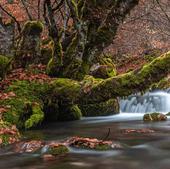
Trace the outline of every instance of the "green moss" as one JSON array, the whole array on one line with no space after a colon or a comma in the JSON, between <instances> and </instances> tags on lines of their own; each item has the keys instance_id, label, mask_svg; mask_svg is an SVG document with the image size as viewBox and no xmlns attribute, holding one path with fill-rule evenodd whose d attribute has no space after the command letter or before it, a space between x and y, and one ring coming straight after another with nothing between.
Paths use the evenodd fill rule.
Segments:
<instances>
[{"instance_id":1,"label":"green moss","mask_svg":"<svg viewBox=\"0 0 170 169\"><path fill-rule=\"evenodd\" d=\"M43 120L44 114L42 110L43 106L43 102L42 100L47 96L44 96L45 91L48 89L48 85L44 83L45 84L43 84L36 82L20 81L16 81L6 89L6 92L14 92L16 96L11 97L7 99L0 100L0 105L7 107L7 112L3 114L2 118L3 120L11 123L12 124L16 124L18 128L29 128L34 126L38 124Z\"/></svg>"},{"instance_id":2,"label":"green moss","mask_svg":"<svg viewBox=\"0 0 170 169\"><path fill-rule=\"evenodd\" d=\"M70 105L67 103L68 104L64 104L59 107L59 113L58 120L61 121L66 121L81 120L79 119L83 116L82 115L81 111L77 105Z\"/></svg>"},{"instance_id":3,"label":"green moss","mask_svg":"<svg viewBox=\"0 0 170 169\"><path fill-rule=\"evenodd\" d=\"M80 107L82 111L84 117L85 116L92 116L90 117L97 116L104 116L111 115L119 113L119 104L117 99L112 99L108 100L109 101L93 104L81 105Z\"/></svg>"},{"instance_id":4,"label":"green moss","mask_svg":"<svg viewBox=\"0 0 170 169\"><path fill-rule=\"evenodd\" d=\"M155 89L163 89L161 90L169 89L170 87L170 78L168 77L165 78L161 80L157 83L154 83L151 88L154 90Z\"/></svg>"},{"instance_id":5,"label":"green moss","mask_svg":"<svg viewBox=\"0 0 170 169\"><path fill-rule=\"evenodd\" d=\"M51 47L47 47L45 48L41 48L41 53L40 62L43 64L47 65L50 59L52 58L53 52Z\"/></svg>"},{"instance_id":6,"label":"green moss","mask_svg":"<svg viewBox=\"0 0 170 169\"><path fill-rule=\"evenodd\" d=\"M157 82L167 75L170 70L169 63L170 65L170 52L167 52L167 53L154 60L150 63L145 65L143 68L133 71L129 72L125 74L116 76L102 81L96 85L91 88L90 92L88 92L88 95L85 93L82 98L83 99L85 103L91 103L100 102L110 99L108 98L119 96L119 97L123 96L127 96L133 93L138 93L136 92L147 90L153 83Z\"/></svg>"},{"instance_id":7,"label":"green moss","mask_svg":"<svg viewBox=\"0 0 170 169\"><path fill-rule=\"evenodd\" d=\"M82 115L81 111L77 105L73 105L70 109L70 113L72 117L72 119L77 120L81 120L79 119L83 116Z\"/></svg>"},{"instance_id":8,"label":"green moss","mask_svg":"<svg viewBox=\"0 0 170 169\"><path fill-rule=\"evenodd\" d=\"M111 66L105 65L100 65L98 68L91 72L91 76L92 75L96 78L100 78L105 79L115 76L116 76L117 72L115 68Z\"/></svg>"},{"instance_id":9,"label":"green moss","mask_svg":"<svg viewBox=\"0 0 170 169\"><path fill-rule=\"evenodd\" d=\"M26 22L23 28L23 34L27 35L31 35L35 36L36 35L40 36L41 32L42 34L43 28L43 24L39 21L30 21Z\"/></svg>"},{"instance_id":10,"label":"green moss","mask_svg":"<svg viewBox=\"0 0 170 169\"><path fill-rule=\"evenodd\" d=\"M156 113L149 113L144 115L143 118L144 121L163 121L167 120L167 116L161 113L160 113L154 112Z\"/></svg>"},{"instance_id":11,"label":"green moss","mask_svg":"<svg viewBox=\"0 0 170 169\"><path fill-rule=\"evenodd\" d=\"M90 74L94 76L96 78L101 78L106 79L117 75L116 67L112 60L110 55L103 55L97 58L97 62L99 65L100 66L95 66L91 72Z\"/></svg>"},{"instance_id":12,"label":"green moss","mask_svg":"<svg viewBox=\"0 0 170 169\"><path fill-rule=\"evenodd\" d=\"M69 152L69 149L64 145L56 145L58 146L53 145L55 146L50 146L47 152L46 153L50 154L55 156L65 154Z\"/></svg>"},{"instance_id":13,"label":"green moss","mask_svg":"<svg viewBox=\"0 0 170 169\"><path fill-rule=\"evenodd\" d=\"M19 140L20 136L20 135L17 129L13 127L13 125L7 122L0 120L0 128L1 132L0 137L1 142L0 145L4 146L7 145L8 145L15 142Z\"/></svg>"},{"instance_id":14,"label":"green moss","mask_svg":"<svg viewBox=\"0 0 170 169\"><path fill-rule=\"evenodd\" d=\"M49 85L51 86L49 91L47 92L51 94L49 94L45 104L45 110L47 118L47 119L64 121L71 120L75 120L80 119L81 115L81 112L79 108L73 103L76 102L80 93L80 90L81 86L79 82L73 80L62 78L60 78L55 80Z\"/></svg>"},{"instance_id":15,"label":"green moss","mask_svg":"<svg viewBox=\"0 0 170 169\"><path fill-rule=\"evenodd\" d=\"M63 56L62 49L62 45L60 41L60 40L56 43L54 43L54 58L55 56L57 60L57 64L60 66L62 66L63 62Z\"/></svg>"},{"instance_id":16,"label":"green moss","mask_svg":"<svg viewBox=\"0 0 170 169\"><path fill-rule=\"evenodd\" d=\"M37 63L39 62L40 49L41 41L41 34L43 30L43 26L41 22L37 21L29 21L25 23L22 32L21 37L18 42L16 51L15 56L15 64L13 64L17 67L26 67L30 64Z\"/></svg>"},{"instance_id":17,"label":"green moss","mask_svg":"<svg viewBox=\"0 0 170 169\"><path fill-rule=\"evenodd\" d=\"M58 96L61 100L65 100L69 101L74 102L75 98L78 97L81 87L80 83L76 81L69 79L64 78L60 78L55 80L51 83L51 88L53 91L53 96L54 94L56 98Z\"/></svg>"},{"instance_id":18,"label":"green moss","mask_svg":"<svg viewBox=\"0 0 170 169\"><path fill-rule=\"evenodd\" d=\"M155 49L157 48L153 49L147 50L145 52L146 54L144 56L145 60L149 62L153 61L154 59L161 55L161 50L159 49Z\"/></svg>"},{"instance_id":19,"label":"green moss","mask_svg":"<svg viewBox=\"0 0 170 169\"><path fill-rule=\"evenodd\" d=\"M95 146L95 150L100 151L104 151L111 150L112 149L110 145L106 144L99 144Z\"/></svg>"},{"instance_id":20,"label":"green moss","mask_svg":"<svg viewBox=\"0 0 170 169\"><path fill-rule=\"evenodd\" d=\"M61 68L63 64L63 59L62 46L60 40L59 41L55 43L54 41L51 41L50 46L48 47L50 47L52 56L49 61L47 65L47 69L46 70L47 74L53 77L60 77L61 75L60 67Z\"/></svg>"},{"instance_id":21,"label":"green moss","mask_svg":"<svg viewBox=\"0 0 170 169\"><path fill-rule=\"evenodd\" d=\"M31 105L30 105L32 109L32 113L30 117L25 123L25 128L27 129L37 125L38 124L43 121L44 117L44 111L43 113L42 108L39 104L35 103Z\"/></svg>"},{"instance_id":22,"label":"green moss","mask_svg":"<svg viewBox=\"0 0 170 169\"><path fill-rule=\"evenodd\" d=\"M0 55L0 80L4 78L5 74L6 74L9 67L9 65L10 61L8 57Z\"/></svg>"},{"instance_id":23,"label":"green moss","mask_svg":"<svg viewBox=\"0 0 170 169\"><path fill-rule=\"evenodd\" d=\"M56 64L55 64L53 56L52 55L52 59L51 57L47 65L46 73L51 76L55 76L59 73L57 72L56 74L55 70L56 72Z\"/></svg>"},{"instance_id":24,"label":"green moss","mask_svg":"<svg viewBox=\"0 0 170 169\"><path fill-rule=\"evenodd\" d=\"M166 115L166 116L170 116L170 112L169 111Z\"/></svg>"}]
</instances>

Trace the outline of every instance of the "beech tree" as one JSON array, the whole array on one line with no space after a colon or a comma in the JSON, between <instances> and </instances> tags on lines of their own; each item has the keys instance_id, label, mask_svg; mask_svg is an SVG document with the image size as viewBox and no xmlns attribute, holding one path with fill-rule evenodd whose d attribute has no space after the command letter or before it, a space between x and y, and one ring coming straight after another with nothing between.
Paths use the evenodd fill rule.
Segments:
<instances>
[{"instance_id":1,"label":"beech tree","mask_svg":"<svg viewBox=\"0 0 170 169\"><path fill-rule=\"evenodd\" d=\"M116 76L115 68L110 58L104 58L100 57L104 49L110 45L114 39L119 26L134 7L138 4L138 0L106 0L108 1L98 0L94 1L88 0L63 0L59 1L45 0L41 2L44 10L38 13L40 20L35 20L24 2L24 7L31 21L26 22L23 27L18 38L14 60L14 66L26 67L30 64L35 63L39 63L45 51L49 61L47 65L47 74L53 77L52 82L45 84L28 84L24 82L15 84L12 88L19 89L26 85L24 88L30 90L23 93L18 92L20 97L26 97L30 104L22 102L23 106L29 107L32 111L32 115L25 125L29 128L43 120L44 114L49 118L60 120L73 120L81 118L81 114L94 116L96 112L106 114L104 111L111 112L118 112L118 106L117 97L127 96L134 93L148 89L150 85L160 80L167 75L170 70L169 66L170 62L170 53L166 53L140 69L124 74ZM48 36L46 40L41 41L41 35L45 24L48 30ZM30 91L34 95L38 104L30 97ZM58 22L56 13L60 13L62 19ZM101 65L93 65L100 58ZM40 48L44 45L45 49ZM19 109L19 113L23 111ZM112 106L112 111L109 110ZM41 21L43 17L44 22ZM36 92L38 89L38 96ZM22 104L17 102L16 104Z\"/></svg>"}]
</instances>

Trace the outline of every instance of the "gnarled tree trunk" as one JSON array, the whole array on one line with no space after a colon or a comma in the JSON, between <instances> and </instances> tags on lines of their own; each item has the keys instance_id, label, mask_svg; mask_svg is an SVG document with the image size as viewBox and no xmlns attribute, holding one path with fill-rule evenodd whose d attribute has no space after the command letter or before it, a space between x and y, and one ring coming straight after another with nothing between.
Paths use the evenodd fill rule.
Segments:
<instances>
[{"instance_id":1,"label":"gnarled tree trunk","mask_svg":"<svg viewBox=\"0 0 170 169\"><path fill-rule=\"evenodd\" d=\"M47 93L50 93L50 100L53 100L55 105L57 103L58 107L61 111L60 113L64 112L64 108L68 110L68 106L70 107L74 105L79 105L79 108L84 107L88 109L88 105L94 107L96 104L105 105L102 103L110 99L115 99L118 97L128 96L128 95L149 89L152 84L158 82L170 72L170 51L154 60L150 63L146 65L142 68L138 70L132 71L128 73L120 75L103 80L101 79L99 80L92 77L86 78L80 82L73 80L69 79L61 78L56 79L51 85L51 90ZM115 112L117 109L115 104L115 106Z\"/></svg>"},{"instance_id":2,"label":"gnarled tree trunk","mask_svg":"<svg viewBox=\"0 0 170 169\"><path fill-rule=\"evenodd\" d=\"M59 55L55 54L53 58L53 62L50 62L48 69L49 74L52 74L58 77L64 77L74 79L82 80L87 73L88 75L91 65L92 67L94 59L98 56L103 52L104 48L108 47L112 42L116 34L118 27L134 7L138 4L138 0L117 0L119 1L113 0L102 1L98 0L96 1L86 0L66 0L65 2L68 7L70 12L71 18L73 22L72 28L67 38L63 39L61 43L61 49L63 49L63 53L62 66L57 64L58 63L57 58L59 59ZM57 26L55 24L50 24L49 33L53 27L54 28ZM54 20L54 16L49 14L49 20ZM44 15L46 20L48 25L47 15ZM55 38L51 36L54 42L56 42ZM53 9L48 8L49 13ZM60 36L58 31L56 37ZM58 46L54 46L54 50ZM47 2L51 0L44 0ZM58 39L60 41L59 37Z\"/></svg>"}]
</instances>

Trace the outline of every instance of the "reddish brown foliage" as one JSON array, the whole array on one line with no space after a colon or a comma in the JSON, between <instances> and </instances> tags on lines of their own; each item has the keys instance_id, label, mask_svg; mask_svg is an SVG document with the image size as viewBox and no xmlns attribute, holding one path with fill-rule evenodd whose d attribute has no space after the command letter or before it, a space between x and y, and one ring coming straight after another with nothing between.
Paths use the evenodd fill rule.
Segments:
<instances>
[{"instance_id":1,"label":"reddish brown foliage","mask_svg":"<svg viewBox=\"0 0 170 169\"><path fill-rule=\"evenodd\" d=\"M25 152L30 153L32 153L38 150L44 146L46 144L44 142L37 140L31 140L33 141L21 142L17 144L16 143L15 149L14 147L15 152L21 153Z\"/></svg>"},{"instance_id":2,"label":"reddish brown foliage","mask_svg":"<svg viewBox=\"0 0 170 169\"><path fill-rule=\"evenodd\" d=\"M99 140L95 138L87 138L77 137L73 137L67 141L67 144L71 146L73 146L79 148L85 147L87 148L94 149L98 146L104 146L104 145L114 148L118 148L122 147L118 144L113 144L113 142L111 141L107 141Z\"/></svg>"},{"instance_id":3,"label":"reddish brown foliage","mask_svg":"<svg viewBox=\"0 0 170 169\"><path fill-rule=\"evenodd\" d=\"M0 82L0 89L2 90L7 88L13 81L20 80L24 80L32 82L33 81L37 81L41 83L46 82L48 82L52 79L47 75L45 74L45 70L46 66L40 64L38 65L33 65L28 68L30 69L25 69L21 68L17 69L11 71L9 75L7 75L7 76L4 80ZM1 93L0 96L1 98ZM37 71L39 72L36 72Z\"/></svg>"}]
</instances>

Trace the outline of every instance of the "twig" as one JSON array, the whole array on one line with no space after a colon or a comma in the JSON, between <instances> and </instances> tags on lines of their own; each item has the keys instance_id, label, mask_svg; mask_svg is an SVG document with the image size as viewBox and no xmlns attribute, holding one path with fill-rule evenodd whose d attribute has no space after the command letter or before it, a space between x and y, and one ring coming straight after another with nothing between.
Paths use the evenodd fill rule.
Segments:
<instances>
[{"instance_id":1,"label":"twig","mask_svg":"<svg viewBox=\"0 0 170 169\"><path fill-rule=\"evenodd\" d=\"M109 127L107 135L102 139L103 141L107 140L110 135L111 129Z\"/></svg>"},{"instance_id":2,"label":"twig","mask_svg":"<svg viewBox=\"0 0 170 169\"><path fill-rule=\"evenodd\" d=\"M32 20L33 20L31 15L26 5L24 0L21 0L22 3L26 12L29 19Z\"/></svg>"},{"instance_id":3,"label":"twig","mask_svg":"<svg viewBox=\"0 0 170 169\"><path fill-rule=\"evenodd\" d=\"M21 28L20 24L14 16L5 9L1 6L3 5L0 5L0 9L13 19L16 24L17 24L17 28L19 33L21 32Z\"/></svg>"}]
</instances>

